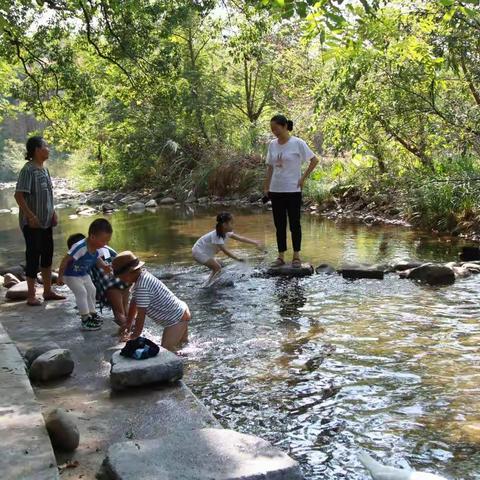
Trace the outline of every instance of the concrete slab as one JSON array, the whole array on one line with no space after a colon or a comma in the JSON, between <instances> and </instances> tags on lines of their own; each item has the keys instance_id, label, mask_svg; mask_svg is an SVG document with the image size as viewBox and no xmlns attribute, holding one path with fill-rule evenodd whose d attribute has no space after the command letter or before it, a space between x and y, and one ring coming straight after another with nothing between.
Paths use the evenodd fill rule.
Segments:
<instances>
[{"instance_id":1,"label":"concrete slab","mask_svg":"<svg viewBox=\"0 0 480 480\"><path fill-rule=\"evenodd\" d=\"M7 341L5 331L0 326L0 337L2 341L0 345L0 383L2 391L0 398L0 449L2 453L0 457L0 466L1 478L7 479L38 480L51 480L59 478L56 461L45 426L40 406L35 399L34 394L26 373L23 360L14 344Z\"/></svg>"},{"instance_id":2,"label":"concrete slab","mask_svg":"<svg viewBox=\"0 0 480 480\"><path fill-rule=\"evenodd\" d=\"M142 360L137 360L121 356L119 350L112 355L111 361L110 382L113 390L121 390L130 387L134 387L156 383L170 383L179 380L183 377L183 359L161 347L157 356Z\"/></svg>"},{"instance_id":3,"label":"concrete slab","mask_svg":"<svg viewBox=\"0 0 480 480\"><path fill-rule=\"evenodd\" d=\"M0 306L0 321L21 352L49 340L69 349L75 361L75 369L72 375L58 381L50 382L46 385L34 386L35 395L43 410L57 407L63 408L74 416L80 433L80 445L74 453L55 452L59 466L69 461L78 461L78 467L65 469L61 476L62 480L94 479L109 446L118 442L134 439L152 439L181 430L193 430L211 426L220 427L218 422L182 381L167 386L154 384L147 387L139 387L119 392L112 392L110 385L110 361L112 353L123 346L115 335L118 328L114 323L110 311L104 311L105 324L101 331L85 332L80 330L80 320L74 308L73 296L67 293L68 300L63 302L48 302L34 309L23 303L5 303ZM152 337L157 344L162 339ZM24 368L23 359L18 363Z\"/></svg>"},{"instance_id":4,"label":"concrete slab","mask_svg":"<svg viewBox=\"0 0 480 480\"><path fill-rule=\"evenodd\" d=\"M118 480L128 480L138 478L144 480L297 480L303 479L298 463L263 439L229 430L207 428L188 432L179 432L155 440L123 442L110 446L103 467L106 478Z\"/></svg>"},{"instance_id":5,"label":"concrete slab","mask_svg":"<svg viewBox=\"0 0 480 480\"><path fill-rule=\"evenodd\" d=\"M308 263L302 263L301 267L294 267L290 264L286 264L282 266L278 267L271 267L267 269L266 274L269 276L275 276L298 277L310 276L314 273L314 269L312 265Z\"/></svg>"}]
</instances>

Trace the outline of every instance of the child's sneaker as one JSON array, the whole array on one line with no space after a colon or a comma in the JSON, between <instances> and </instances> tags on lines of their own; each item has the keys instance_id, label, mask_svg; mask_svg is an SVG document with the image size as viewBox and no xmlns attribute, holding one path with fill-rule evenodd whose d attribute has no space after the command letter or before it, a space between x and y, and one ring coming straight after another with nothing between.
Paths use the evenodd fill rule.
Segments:
<instances>
[{"instance_id":1,"label":"child's sneaker","mask_svg":"<svg viewBox=\"0 0 480 480\"><path fill-rule=\"evenodd\" d=\"M81 325L81 329L85 331L89 331L100 330L101 328L101 324L93 319L90 316L85 319L82 319Z\"/></svg>"},{"instance_id":2,"label":"child's sneaker","mask_svg":"<svg viewBox=\"0 0 480 480\"><path fill-rule=\"evenodd\" d=\"M94 321L100 324L101 325L103 325L103 319L99 314L95 312L95 313L90 314L90 318Z\"/></svg>"}]
</instances>

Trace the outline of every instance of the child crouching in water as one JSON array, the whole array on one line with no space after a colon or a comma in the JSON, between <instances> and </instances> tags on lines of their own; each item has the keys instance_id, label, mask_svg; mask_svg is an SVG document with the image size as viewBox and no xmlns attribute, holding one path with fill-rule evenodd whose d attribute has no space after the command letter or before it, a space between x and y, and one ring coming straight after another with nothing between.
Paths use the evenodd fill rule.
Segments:
<instances>
[{"instance_id":1,"label":"child crouching in water","mask_svg":"<svg viewBox=\"0 0 480 480\"><path fill-rule=\"evenodd\" d=\"M114 275L127 284L134 284L132 291L124 339L134 339L142 335L146 316L164 328L161 345L166 349L172 351L181 344L188 340L188 321L192 318L186 303L178 299L163 283L144 268L144 264L130 250L118 254L113 260L112 264Z\"/></svg>"},{"instance_id":2,"label":"child crouching in water","mask_svg":"<svg viewBox=\"0 0 480 480\"><path fill-rule=\"evenodd\" d=\"M97 219L90 224L87 239L81 234L76 234L69 237L68 242L69 251L60 264L59 272L58 285L66 284L74 294L81 319L81 330L100 330L102 322L96 311L96 290L89 273L94 264L108 272L112 269L104 263L99 257L98 249L104 247L110 240L113 232L112 227L106 219Z\"/></svg>"},{"instance_id":3,"label":"child crouching in water","mask_svg":"<svg viewBox=\"0 0 480 480\"><path fill-rule=\"evenodd\" d=\"M221 251L233 259L239 261L244 261L243 259L236 256L226 248L226 243L229 238L245 243L253 245L260 249L264 248L261 242L237 235L233 233L233 215L227 212L222 212L216 218L217 222L215 230L204 235L193 245L192 252L193 258L199 263L206 266L211 270L211 274L206 283L210 282L220 273L222 266L215 258L215 254Z\"/></svg>"}]
</instances>

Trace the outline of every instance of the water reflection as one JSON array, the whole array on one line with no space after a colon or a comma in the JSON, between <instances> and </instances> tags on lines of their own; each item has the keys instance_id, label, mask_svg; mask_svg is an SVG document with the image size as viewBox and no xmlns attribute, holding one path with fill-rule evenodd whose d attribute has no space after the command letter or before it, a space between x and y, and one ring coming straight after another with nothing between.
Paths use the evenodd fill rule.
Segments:
<instances>
[{"instance_id":1,"label":"water reflection","mask_svg":"<svg viewBox=\"0 0 480 480\"><path fill-rule=\"evenodd\" d=\"M349 282L336 275L316 275L309 278L289 280L251 277L251 270L259 262L274 258L274 234L271 212L235 210L237 233L262 240L271 247L270 256L262 260L250 247L232 242L232 249L251 259L251 265L240 266L227 260L227 267L234 277L234 287L206 290L199 289L209 272L192 262L190 250L195 239L213 228L217 208L199 209L166 208L140 214L116 213L111 217L114 229L112 245L119 250L129 248L147 260L150 268L179 273L166 283L192 308L191 342L185 352L187 359L186 381L226 427L262 436L283 448L301 462L307 480L333 479L364 480L367 476L354 455L359 446L396 465L403 457L418 469L434 471L457 480L480 480L480 312L479 275L464 279L447 288L425 288L388 274L384 281L368 280ZM303 256L315 264L328 263L334 266L352 262L383 263L398 259L454 260L462 242L444 240L397 227L360 227L305 216ZM15 215L0 215L0 263L19 261L23 258L23 245ZM71 211L63 210L55 237L59 256L69 234L87 229L92 218L67 219ZM149 332L158 334L150 324Z\"/></svg>"}]
</instances>

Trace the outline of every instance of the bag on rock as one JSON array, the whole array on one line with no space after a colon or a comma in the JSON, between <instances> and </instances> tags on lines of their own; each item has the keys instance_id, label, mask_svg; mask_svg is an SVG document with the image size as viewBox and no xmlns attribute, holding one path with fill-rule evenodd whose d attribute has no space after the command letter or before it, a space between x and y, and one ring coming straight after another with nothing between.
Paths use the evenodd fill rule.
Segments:
<instances>
[{"instance_id":1,"label":"bag on rock","mask_svg":"<svg viewBox=\"0 0 480 480\"><path fill-rule=\"evenodd\" d=\"M132 340L128 340L123 348L120 353L120 355L131 358L139 360L155 357L159 353L160 347L152 341L144 337L139 337Z\"/></svg>"}]
</instances>

